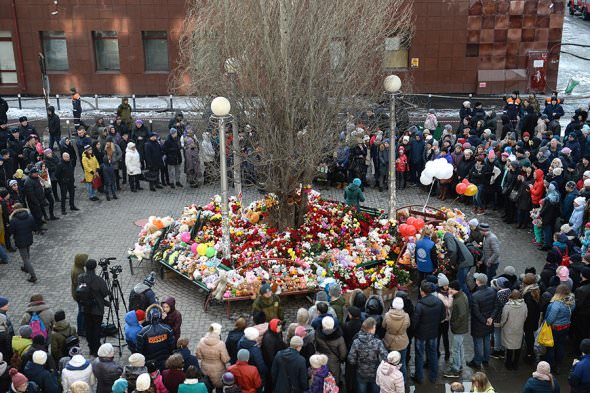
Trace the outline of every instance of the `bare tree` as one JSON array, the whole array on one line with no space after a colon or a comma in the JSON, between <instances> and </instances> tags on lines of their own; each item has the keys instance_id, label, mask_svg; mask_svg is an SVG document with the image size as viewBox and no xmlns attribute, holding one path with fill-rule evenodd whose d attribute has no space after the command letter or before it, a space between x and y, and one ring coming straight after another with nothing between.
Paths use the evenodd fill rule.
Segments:
<instances>
[{"instance_id":1,"label":"bare tree","mask_svg":"<svg viewBox=\"0 0 590 393\"><path fill-rule=\"evenodd\" d=\"M241 121L252 125L256 131L255 138L257 172L265 191L275 193L280 200L274 217L279 228L301 224L306 201L293 197L300 186L311 182L319 163L334 151L342 125L339 114L351 108L360 96L382 95L382 88L384 43L387 37L398 36L406 45L412 34L412 2L404 0L239 0L189 0L184 32L180 42L181 63L176 73L176 87L193 95L228 95L236 107L231 112L239 115ZM228 58L239 68L235 88L230 88L230 81L223 68Z\"/></svg>"}]
</instances>

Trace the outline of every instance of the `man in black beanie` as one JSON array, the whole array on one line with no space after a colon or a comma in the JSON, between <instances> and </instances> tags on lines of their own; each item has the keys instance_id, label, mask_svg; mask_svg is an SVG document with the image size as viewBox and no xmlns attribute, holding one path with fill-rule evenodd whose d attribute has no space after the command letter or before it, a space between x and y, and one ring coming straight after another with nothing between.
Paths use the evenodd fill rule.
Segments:
<instances>
[{"instance_id":1,"label":"man in black beanie","mask_svg":"<svg viewBox=\"0 0 590 393\"><path fill-rule=\"evenodd\" d=\"M88 259L85 264L86 272L79 275L77 283L76 294L76 299L79 304L84 315L86 330L86 336L90 351L90 355L96 356L100 345L101 325L104 313L104 308L109 305L105 299L109 294L108 286L103 278L96 275L95 270L97 266L96 260L92 259Z\"/></svg>"}]
</instances>

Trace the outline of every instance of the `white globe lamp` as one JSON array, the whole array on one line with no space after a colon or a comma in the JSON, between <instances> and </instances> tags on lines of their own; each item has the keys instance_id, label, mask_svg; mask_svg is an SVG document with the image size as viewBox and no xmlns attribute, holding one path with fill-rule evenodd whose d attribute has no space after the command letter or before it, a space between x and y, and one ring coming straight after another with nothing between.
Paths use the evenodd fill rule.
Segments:
<instances>
[{"instance_id":1,"label":"white globe lamp","mask_svg":"<svg viewBox=\"0 0 590 393\"><path fill-rule=\"evenodd\" d=\"M216 97L211 103L211 110L214 115L218 117L224 117L228 115L230 113L231 107L230 101L227 98L223 97Z\"/></svg>"},{"instance_id":2,"label":"white globe lamp","mask_svg":"<svg viewBox=\"0 0 590 393\"><path fill-rule=\"evenodd\" d=\"M402 85L401 80L397 75L390 75L385 78L384 82L384 86L385 90L389 93L395 93L399 91Z\"/></svg>"}]
</instances>

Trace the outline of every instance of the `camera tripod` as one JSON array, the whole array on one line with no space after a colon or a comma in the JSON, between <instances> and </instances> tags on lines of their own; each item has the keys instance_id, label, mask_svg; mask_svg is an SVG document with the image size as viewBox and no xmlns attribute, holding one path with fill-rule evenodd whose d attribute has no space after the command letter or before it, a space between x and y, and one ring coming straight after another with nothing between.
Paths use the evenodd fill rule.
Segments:
<instances>
[{"instance_id":1,"label":"camera tripod","mask_svg":"<svg viewBox=\"0 0 590 393\"><path fill-rule=\"evenodd\" d=\"M103 268L101 276L105 281L109 290L109 308L107 314L106 327L108 328L110 323L115 324L116 321L117 335L117 344L112 346L119 348L119 356L122 356L122 350L125 345L126 347L124 332L121 323L119 313L121 300L126 314L128 310L119 280L118 276L122 271L122 266L117 265L110 267L110 273L112 276L112 281L109 276L108 262L117 258L107 258L104 264L100 264ZM103 343L106 343L108 334L105 334Z\"/></svg>"}]
</instances>

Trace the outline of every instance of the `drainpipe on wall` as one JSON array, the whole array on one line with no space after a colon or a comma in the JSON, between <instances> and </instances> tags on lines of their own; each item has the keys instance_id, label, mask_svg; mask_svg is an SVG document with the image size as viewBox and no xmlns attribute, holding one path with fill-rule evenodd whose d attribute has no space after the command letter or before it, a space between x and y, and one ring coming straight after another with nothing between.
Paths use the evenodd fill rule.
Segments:
<instances>
[{"instance_id":1,"label":"drainpipe on wall","mask_svg":"<svg viewBox=\"0 0 590 393\"><path fill-rule=\"evenodd\" d=\"M27 90L27 86L26 81L24 70L24 66L20 36L20 32L17 14L16 4L16 0L12 0L13 19L14 29L14 44L16 49L17 57L18 86L23 92Z\"/></svg>"}]
</instances>

